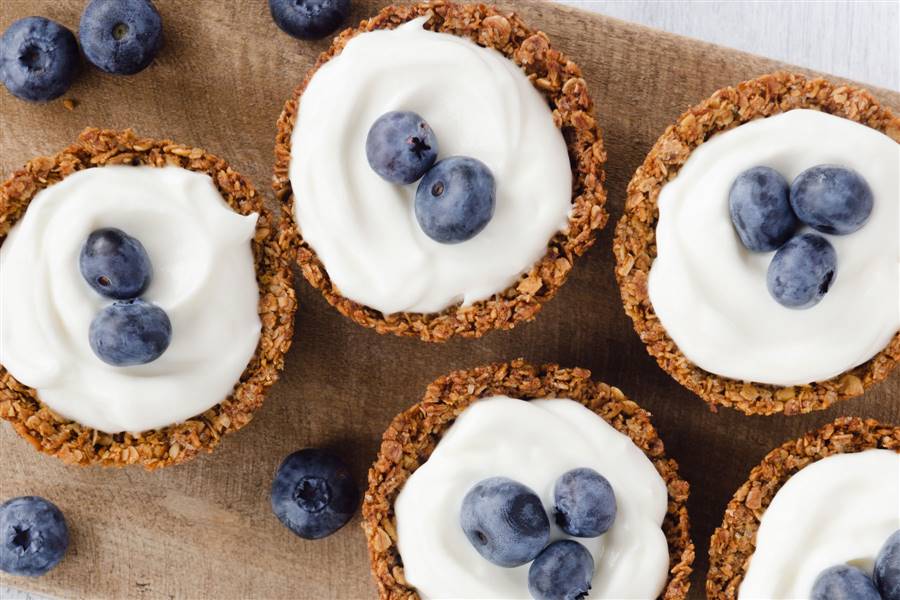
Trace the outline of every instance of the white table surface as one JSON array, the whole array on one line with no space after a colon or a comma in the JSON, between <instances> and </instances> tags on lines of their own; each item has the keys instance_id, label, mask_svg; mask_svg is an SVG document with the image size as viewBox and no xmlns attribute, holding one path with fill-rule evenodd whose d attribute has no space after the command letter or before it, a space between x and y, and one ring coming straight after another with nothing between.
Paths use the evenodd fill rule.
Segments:
<instances>
[{"instance_id":1,"label":"white table surface","mask_svg":"<svg viewBox=\"0 0 900 600\"><path fill-rule=\"evenodd\" d=\"M768 0L727 2L671 0L556 0L562 3L629 21L745 51L889 89L900 90L900 0L862 1L837 0L779 1ZM0 585L0 600L42 600L42 598Z\"/></svg>"}]
</instances>

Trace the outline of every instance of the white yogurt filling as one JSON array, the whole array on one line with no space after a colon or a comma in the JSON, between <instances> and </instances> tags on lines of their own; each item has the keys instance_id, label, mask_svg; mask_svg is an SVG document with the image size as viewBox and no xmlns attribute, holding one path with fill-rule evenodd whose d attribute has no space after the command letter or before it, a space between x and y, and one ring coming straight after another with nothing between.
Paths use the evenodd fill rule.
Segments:
<instances>
[{"instance_id":1,"label":"white yogurt filling","mask_svg":"<svg viewBox=\"0 0 900 600\"><path fill-rule=\"evenodd\" d=\"M900 326L900 145L878 131L846 119L811 110L793 110L783 114L751 122L717 135L694 150L674 180L666 184L658 197L659 218L656 230L657 256L649 273L648 290L653 308L667 332L690 361L709 372L734 379L779 385L794 385L826 380L861 364L885 348ZM868 222L858 232L843 236L825 235L837 251L837 273L830 289L821 302L808 310L793 310L780 305L767 292L766 271L774 253L752 253L742 245L729 217L728 193L735 178L746 169L761 165L777 169L789 183L806 168L827 162L853 168L865 178L874 193L874 207Z\"/></svg>"},{"instance_id":2,"label":"white yogurt filling","mask_svg":"<svg viewBox=\"0 0 900 600\"><path fill-rule=\"evenodd\" d=\"M392 29L359 34L317 72L302 95L292 139L290 177L295 199L295 218L306 242L314 249L341 295L387 314L399 312L433 313L459 302L468 305L506 289L546 253L548 240L567 227L571 204L572 175L565 143L546 102L517 65L493 49L485 49L462 37L424 30L424 17ZM489 166L497 183L495 214L484 230L468 241L450 246L433 241L422 232L413 213L416 184L400 186L382 180L368 165L364 144L370 127L384 113L397 110L415 111L433 128L439 144L439 160L452 155L472 156Z\"/></svg>"},{"instance_id":3,"label":"white yogurt filling","mask_svg":"<svg viewBox=\"0 0 900 600\"><path fill-rule=\"evenodd\" d=\"M609 480L616 496L617 514L611 529L598 538L570 538L551 521L551 541L568 538L577 540L589 550L596 566L589 598L656 598L666 583L669 559L667 542L661 527L667 508L666 484L645 454L625 435L620 433L592 411L571 400L552 399L527 401L502 397L479 400L463 412L446 432L427 461L410 476L394 503L399 549L403 562L405 578L425 598L528 598L528 564L508 569L490 563L477 552L463 533L459 520L463 497L478 481L495 476L509 477L535 490L550 515L553 507L553 485L564 472L579 467L593 468Z\"/></svg>"},{"instance_id":4,"label":"white yogurt filling","mask_svg":"<svg viewBox=\"0 0 900 600\"><path fill-rule=\"evenodd\" d=\"M871 574L878 551L890 535L900 528L900 453L889 450L875 449L858 453L833 455L810 464L791 477L779 490L762 516L756 538L756 546L739 591L740 599L800 600L809 598L816 578L827 568L843 564L856 566Z\"/></svg>"},{"instance_id":5,"label":"white yogurt filling","mask_svg":"<svg viewBox=\"0 0 900 600\"><path fill-rule=\"evenodd\" d=\"M37 390L39 398L54 411L85 426L111 433L123 431L138 432L167 426L193 417L227 398L252 356L259 340L258 293L251 244L258 215L241 216L230 209L207 175L173 167L109 166L82 170L39 192L0 248L0 362L17 380ZM116 367L102 362L90 348L88 332L92 319L113 300L101 297L83 280L78 263L79 252L90 233L106 226L120 229L142 242L152 263L153 278L143 298L165 310L172 324L171 344L158 359L142 366Z\"/></svg>"}]
</instances>

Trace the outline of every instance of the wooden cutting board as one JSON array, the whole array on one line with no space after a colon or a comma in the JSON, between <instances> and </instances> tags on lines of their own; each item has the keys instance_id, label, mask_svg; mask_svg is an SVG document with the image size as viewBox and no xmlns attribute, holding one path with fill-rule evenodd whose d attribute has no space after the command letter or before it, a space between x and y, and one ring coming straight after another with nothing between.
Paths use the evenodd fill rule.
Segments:
<instances>
[{"instance_id":1,"label":"wooden cutting board","mask_svg":"<svg viewBox=\"0 0 900 600\"><path fill-rule=\"evenodd\" d=\"M610 223L592 250L577 263L569 282L533 323L479 340L434 345L375 334L343 319L303 280L298 278L300 306L294 342L283 377L252 424L224 441L215 454L162 472L68 468L55 459L38 455L5 424L0 427L0 499L25 494L45 495L63 508L71 528L72 542L67 558L47 576L33 580L0 575L0 584L65 597L118 598L372 598L375 594L358 517L336 535L316 543L301 540L282 527L269 510L268 489L275 469L285 454L304 446L329 446L347 457L361 485L391 416L419 399L427 383L447 370L515 358L591 368L595 377L615 385L652 412L670 455L677 459L693 490L689 504L697 553L692 597L702 597L709 537L733 492L768 449L843 414L900 422L900 375L862 397L809 416L748 417L726 408L716 414L663 373L645 351L623 311L613 273L611 231L622 210L626 184L657 136L685 109L721 87L783 66L765 59L547 3L506 1L580 64L591 87L609 154L608 177ZM145 71L128 79L110 76L88 67L68 94L78 105L70 112L58 101L45 105L24 104L0 89L0 177L4 178L31 157L55 151L71 142L84 126L133 127L141 134L201 146L223 157L269 195L276 121L285 99L328 42L302 43L275 28L264 0L155 0L164 20L166 44L157 61ZM76 30L85 0L1 0L0 30L27 14L45 15ZM353 22L373 14L385 1L356 1ZM900 109L900 94L874 90L885 103Z\"/></svg>"}]
</instances>

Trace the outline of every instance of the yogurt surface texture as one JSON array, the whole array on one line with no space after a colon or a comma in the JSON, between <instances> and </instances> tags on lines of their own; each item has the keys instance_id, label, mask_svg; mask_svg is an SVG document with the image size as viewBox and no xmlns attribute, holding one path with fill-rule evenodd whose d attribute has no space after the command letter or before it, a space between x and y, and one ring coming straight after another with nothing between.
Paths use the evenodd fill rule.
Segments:
<instances>
[{"instance_id":1,"label":"yogurt surface texture","mask_svg":"<svg viewBox=\"0 0 900 600\"><path fill-rule=\"evenodd\" d=\"M900 454L891 450L873 449L858 453L833 455L810 464L791 477L779 490L763 514L757 534L756 547L739 590L741 600L806 599L810 597L814 581L823 570L836 565L851 564L871 574L878 551L890 535L900 527Z\"/></svg>"},{"instance_id":2,"label":"yogurt surface texture","mask_svg":"<svg viewBox=\"0 0 900 600\"><path fill-rule=\"evenodd\" d=\"M289 174L295 198L295 218L305 241L314 249L341 295L387 314L400 312L433 313L459 302L468 305L506 289L546 253L548 240L567 227L571 207L572 175L565 142L544 99L516 64L493 49L485 49L462 37L424 30L424 16L392 30L380 30L357 35L313 76L302 96L293 133ZM423 117L435 132L439 148L438 160L457 154L477 158L490 168L496 180L496 213L483 231L466 242L449 245L432 241L420 228L413 213L416 184L401 186L384 181L368 165L364 146L370 126L384 113L397 110L414 111Z\"/></svg>"},{"instance_id":3,"label":"yogurt surface texture","mask_svg":"<svg viewBox=\"0 0 900 600\"><path fill-rule=\"evenodd\" d=\"M472 547L458 522L463 498L472 486L487 477L504 476L520 482L536 492L551 518L551 541L569 537L556 527L552 517L554 483L561 474L576 467L591 467L606 477L614 489L618 510L611 529L598 538L572 538L584 545L594 558L595 568L590 598L656 598L666 583L669 562L668 547L661 525L667 510L667 489L651 461L626 435L620 433L593 412L573 400L552 399L525 401L503 397L481 399L465 410L443 436L429 459L410 476L395 502L399 551L403 560L405 577L423 598L528 598L528 570L531 563L515 568L502 568L487 561Z\"/></svg>"},{"instance_id":4,"label":"yogurt surface texture","mask_svg":"<svg viewBox=\"0 0 900 600\"><path fill-rule=\"evenodd\" d=\"M259 339L258 293L251 244L258 215L241 216L230 209L207 175L175 167L109 166L82 170L39 192L0 248L0 361L17 380L37 390L39 398L55 412L80 424L110 433L125 431L138 432L171 425L201 413L227 397L253 355ZM141 241L153 265L153 278L143 297L166 311L172 324L172 340L166 351L155 361L140 366L114 367L102 362L90 348L88 332L92 319L113 300L100 296L83 280L78 263L79 252L91 232L104 227L116 227Z\"/></svg>"},{"instance_id":5,"label":"yogurt surface texture","mask_svg":"<svg viewBox=\"0 0 900 600\"><path fill-rule=\"evenodd\" d=\"M701 368L727 378L779 385L794 385L826 380L861 364L883 349L900 328L900 145L878 131L846 119L811 110L793 110L786 113L753 121L713 137L695 149L675 178L664 186L658 198L657 255L649 275L648 290L651 303L663 326L687 358ZM846 166L863 175L874 195L874 208L868 221L859 231L846 236L825 235L837 251L837 272L830 289L820 303L806 310L789 309L777 303L768 293L765 275L774 253L752 253L742 245L729 217L728 194L736 175L754 166L768 166L780 172L789 183L804 169L824 163Z\"/></svg>"}]
</instances>

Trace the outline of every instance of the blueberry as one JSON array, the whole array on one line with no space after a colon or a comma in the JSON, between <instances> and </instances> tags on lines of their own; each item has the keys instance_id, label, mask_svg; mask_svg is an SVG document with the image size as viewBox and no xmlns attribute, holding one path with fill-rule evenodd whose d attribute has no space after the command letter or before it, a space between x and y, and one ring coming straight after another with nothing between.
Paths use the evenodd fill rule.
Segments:
<instances>
[{"instance_id":1,"label":"blueberry","mask_svg":"<svg viewBox=\"0 0 900 600\"><path fill-rule=\"evenodd\" d=\"M8 90L16 97L33 102L44 102L57 98L67 91L75 79L79 66L78 44L72 31L53 21L42 17L31 16L14 22L0 37L0 79Z\"/></svg>"},{"instance_id":2,"label":"blueberry","mask_svg":"<svg viewBox=\"0 0 900 600\"><path fill-rule=\"evenodd\" d=\"M579 543L571 540L559 540L546 547L537 557L529 568L528 577L528 588L531 595L535 600L578 600L586 598L591 588L594 569L594 561L588 550Z\"/></svg>"},{"instance_id":3,"label":"blueberry","mask_svg":"<svg viewBox=\"0 0 900 600\"><path fill-rule=\"evenodd\" d=\"M277 26L293 37L305 40L320 39L332 33L348 18L350 10L350 0L269 0L269 6L271 15Z\"/></svg>"},{"instance_id":4,"label":"blueberry","mask_svg":"<svg viewBox=\"0 0 900 600\"><path fill-rule=\"evenodd\" d=\"M900 530L897 530L888 538L879 551L875 562L873 580L880 593L883 600L900 600Z\"/></svg>"},{"instance_id":5,"label":"blueberry","mask_svg":"<svg viewBox=\"0 0 900 600\"><path fill-rule=\"evenodd\" d=\"M82 247L79 258L79 267L82 275L88 284L101 295L115 299L131 299L139 296L149 287L152 271L150 260L142 244L136 239L117 229L105 228L92 232Z\"/></svg>"},{"instance_id":6,"label":"blueberry","mask_svg":"<svg viewBox=\"0 0 900 600\"><path fill-rule=\"evenodd\" d=\"M483 163L470 157L454 156L439 161L424 175L417 188L415 200L415 213L419 225L428 236L438 242L451 244L467 241L483 230L494 214L495 202L495 181L490 169Z\"/></svg>"},{"instance_id":7,"label":"blueberry","mask_svg":"<svg viewBox=\"0 0 900 600\"><path fill-rule=\"evenodd\" d=\"M775 250L788 240L800 225L791 207L789 200L789 187L785 179L774 169L763 166L757 166L742 172L735 180L729 192L729 208L732 222L744 246L755 252L765 252Z\"/></svg>"},{"instance_id":8,"label":"blueberry","mask_svg":"<svg viewBox=\"0 0 900 600\"><path fill-rule=\"evenodd\" d=\"M105 72L121 75L129 75L139 72L148 66L156 56L162 44L162 20L156 8L150 0L91 0L85 9L80 20L79 35L85 55L93 65Z\"/></svg>"},{"instance_id":9,"label":"blueberry","mask_svg":"<svg viewBox=\"0 0 900 600\"><path fill-rule=\"evenodd\" d=\"M805 233L793 237L776 252L768 268L767 277L767 287L773 298L783 306L800 309L810 308L820 302L833 283L836 276L837 256L834 247L822 236L812 233Z\"/></svg>"},{"instance_id":10,"label":"blueberry","mask_svg":"<svg viewBox=\"0 0 900 600\"><path fill-rule=\"evenodd\" d=\"M793 180L790 191L790 201L794 211L800 220L820 232L843 235L855 232L863 226L871 214L874 201L872 192L865 179L852 169L833 165L818 165L804 171Z\"/></svg>"},{"instance_id":11,"label":"blueberry","mask_svg":"<svg viewBox=\"0 0 900 600\"><path fill-rule=\"evenodd\" d=\"M837 565L824 570L815 580L811 594L810 600L882 600L874 584L865 572L856 567L845 565Z\"/></svg>"},{"instance_id":12,"label":"blueberry","mask_svg":"<svg viewBox=\"0 0 900 600\"><path fill-rule=\"evenodd\" d=\"M416 113L407 111L393 111L383 115L376 120L369 130L366 141L366 155L370 166L378 175L389 182L401 184L410 184L421 178L435 162L438 152L437 141L433 131L424 119Z\"/></svg>"},{"instance_id":13,"label":"blueberry","mask_svg":"<svg viewBox=\"0 0 900 600\"><path fill-rule=\"evenodd\" d=\"M282 523L298 536L307 539L319 539L332 534L348 522L356 510L359 500L358 489L346 465L340 458L325 450L307 448L293 453L286 457L278 469L271 488L271 506L274 513Z\"/></svg>"},{"instance_id":14,"label":"blueberry","mask_svg":"<svg viewBox=\"0 0 900 600\"><path fill-rule=\"evenodd\" d=\"M25 496L11 499L0 505L0 570L13 575L36 577L45 574L61 561L67 550L69 539L68 530L63 514L54 504L43 498L35 496Z\"/></svg>"},{"instance_id":15,"label":"blueberry","mask_svg":"<svg viewBox=\"0 0 900 600\"><path fill-rule=\"evenodd\" d=\"M570 535L578 537L596 537L606 532L612 525L616 515L617 507L613 488L606 478L591 468L577 468L564 473L556 482L554 488L554 518L561 530Z\"/></svg>"},{"instance_id":16,"label":"blueberry","mask_svg":"<svg viewBox=\"0 0 900 600\"><path fill-rule=\"evenodd\" d=\"M139 299L118 301L104 308L92 321L89 332L89 340L92 350L102 361L113 366L129 366L145 364L153 361L163 354L170 344L172 332L170 320L164 310L152 304Z\"/></svg>"},{"instance_id":17,"label":"blueberry","mask_svg":"<svg viewBox=\"0 0 900 600\"><path fill-rule=\"evenodd\" d=\"M495 564L504 567L515 567L533 560L548 543L550 530L549 520L538 496L529 488L513 480L502 477L493 477L481 481L471 488L463 499L460 516L460 524L467 538L482 557Z\"/></svg>"}]
</instances>

